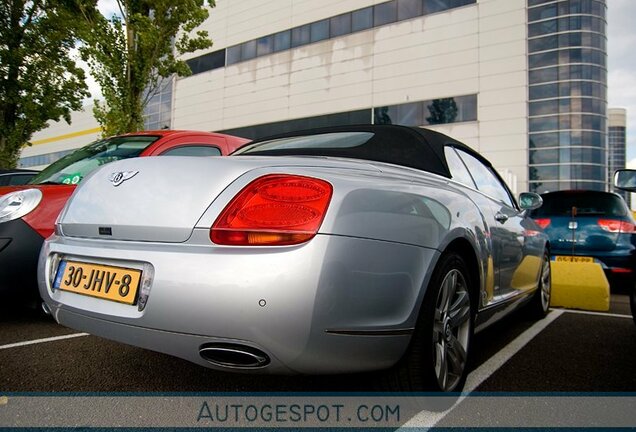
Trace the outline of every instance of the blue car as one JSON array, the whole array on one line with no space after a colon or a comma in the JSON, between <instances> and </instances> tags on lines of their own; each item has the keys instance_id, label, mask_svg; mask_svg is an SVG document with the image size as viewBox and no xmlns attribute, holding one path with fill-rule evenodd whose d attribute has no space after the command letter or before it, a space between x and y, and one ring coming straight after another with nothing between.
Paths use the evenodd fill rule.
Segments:
<instances>
[{"instance_id":1,"label":"blue car","mask_svg":"<svg viewBox=\"0 0 636 432\"><path fill-rule=\"evenodd\" d=\"M626 203L622 197L614 193L585 190L569 190L542 194L543 206L532 211L531 216L544 230L549 236L553 260L561 260L585 262L598 262L603 268L613 289L619 286L632 285L634 280L636 265L636 240L635 231L636 223Z\"/></svg>"}]
</instances>

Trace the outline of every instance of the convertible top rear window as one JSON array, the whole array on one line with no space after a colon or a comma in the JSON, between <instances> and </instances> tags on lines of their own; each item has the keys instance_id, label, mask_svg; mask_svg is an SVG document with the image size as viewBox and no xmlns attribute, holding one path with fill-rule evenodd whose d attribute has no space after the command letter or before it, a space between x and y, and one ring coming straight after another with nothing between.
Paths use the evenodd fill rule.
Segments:
<instances>
[{"instance_id":1,"label":"convertible top rear window","mask_svg":"<svg viewBox=\"0 0 636 432\"><path fill-rule=\"evenodd\" d=\"M451 178L444 152L444 145L451 145L462 149L484 160L468 147L443 134L426 129L393 125L361 125L359 126L344 126L296 132L261 139L239 149L232 155L241 156L317 156L350 158L389 163L430 172Z\"/></svg>"}]
</instances>

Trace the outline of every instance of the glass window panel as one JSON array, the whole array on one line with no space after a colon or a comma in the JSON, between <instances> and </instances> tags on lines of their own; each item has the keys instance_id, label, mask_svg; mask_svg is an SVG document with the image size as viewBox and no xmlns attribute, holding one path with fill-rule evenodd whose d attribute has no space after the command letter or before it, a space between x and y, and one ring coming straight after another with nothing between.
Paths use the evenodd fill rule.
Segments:
<instances>
[{"instance_id":1,"label":"glass window panel","mask_svg":"<svg viewBox=\"0 0 636 432\"><path fill-rule=\"evenodd\" d=\"M449 7L447 0L424 0L423 7L423 14L431 14L447 10Z\"/></svg>"},{"instance_id":2,"label":"glass window panel","mask_svg":"<svg viewBox=\"0 0 636 432\"><path fill-rule=\"evenodd\" d=\"M604 155L601 149L595 148L584 148L571 148L571 161L574 163L583 163L604 164Z\"/></svg>"},{"instance_id":3,"label":"glass window panel","mask_svg":"<svg viewBox=\"0 0 636 432\"><path fill-rule=\"evenodd\" d=\"M223 67L225 66L225 50L221 50L212 53L201 56L199 65L200 69L200 72L203 72Z\"/></svg>"},{"instance_id":4,"label":"glass window panel","mask_svg":"<svg viewBox=\"0 0 636 432\"><path fill-rule=\"evenodd\" d=\"M533 70L529 72L529 78L530 84L542 83L543 82L558 81L558 68L552 67L543 69Z\"/></svg>"},{"instance_id":5,"label":"glass window panel","mask_svg":"<svg viewBox=\"0 0 636 432\"><path fill-rule=\"evenodd\" d=\"M262 56L267 55L273 52L274 48L274 38L272 35L268 35L257 40L257 56Z\"/></svg>"},{"instance_id":6,"label":"glass window panel","mask_svg":"<svg viewBox=\"0 0 636 432\"><path fill-rule=\"evenodd\" d=\"M311 42L315 42L327 39L329 38L329 19L324 20L312 23L310 32L311 34Z\"/></svg>"},{"instance_id":7,"label":"glass window panel","mask_svg":"<svg viewBox=\"0 0 636 432\"><path fill-rule=\"evenodd\" d=\"M529 103L529 115L532 116L542 115L557 114L559 110L559 104L558 100L546 100L548 101L534 102Z\"/></svg>"},{"instance_id":8,"label":"glass window panel","mask_svg":"<svg viewBox=\"0 0 636 432\"><path fill-rule=\"evenodd\" d=\"M528 40L528 49L530 53L549 50L556 49L559 45L557 36L551 35L552 36L543 37L535 39Z\"/></svg>"},{"instance_id":9,"label":"glass window panel","mask_svg":"<svg viewBox=\"0 0 636 432\"><path fill-rule=\"evenodd\" d=\"M311 40L311 28L310 24L299 27L293 28L291 32L291 47L297 47L303 45L309 44Z\"/></svg>"},{"instance_id":10,"label":"glass window panel","mask_svg":"<svg viewBox=\"0 0 636 432\"><path fill-rule=\"evenodd\" d=\"M554 147L559 145L559 133L542 133L540 134L530 134L530 139L529 146L531 149L533 148Z\"/></svg>"},{"instance_id":11,"label":"glass window panel","mask_svg":"<svg viewBox=\"0 0 636 432\"><path fill-rule=\"evenodd\" d=\"M453 148L447 145L444 149L445 156L452 179L472 188L477 188L471 176L466 167Z\"/></svg>"},{"instance_id":12,"label":"glass window panel","mask_svg":"<svg viewBox=\"0 0 636 432\"><path fill-rule=\"evenodd\" d=\"M422 116L423 104L420 102L416 102L414 103L402 104L398 106L398 123L402 125L413 126L419 126L423 124L423 114Z\"/></svg>"},{"instance_id":13,"label":"glass window panel","mask_svg":"<svg viewBox=\"0 0 636 432\"><path fill-rule=\"evenodd\" d=\"M396 106L387 106L383 107L379 107L374 109L374 124L393 124L397 123L399 117L397 111L398 111Z\"/></svg>"},{"instance_id":14,"label":"glass window panel","mask_svg":"<svg viewBox=\"0 0 636 432\"><path fill-rule=\"evenodd\" d=\"M530 164L552 164L560 162L559 157L559 149L543 149L539 150L530 150L529 154Z\"/></svg>"},{"instance_id":15,"label":"glass window panel","mask_svg":"<svg viewBox=\"0 0 636 432\"><path fill-rule=\"evenodd\" d=\"M529 91L529 96L530 100L544 99L549 98L553 98L558 96L558 88L559 90L558 84L554 83L555 84L538 85L530 86Z\"/></svg>"},{"instance_id":16,"label":"glass window panel","mask_svg":"<svg viewBox=\"0 0 636 432\"><path fill-rule=\"evenodd\" d=\"M559 129L559 116L550 116L552 117L531 118L529 121L529 132L537 132L555 130Z\"/></svg>"},{"instance_id":17,"label":"glass window panel","mask_svg":"<svg viewBox=\"0 0 636 432\"><path fill-rule=\"evenodd\" d=\"M550 20L537 23L530 24L528 27L528 36L531 37L542 35L546 35L548 34L555 33L560 30L558 27L559 21L555 19L554 20Z\"/></svg>"},{"instance_id":18,"label":"glass window panel","mask_svg":"<svg viewBox=\"0 0 636 432\"><path fill-rule=\"evenodd\" d=\"M456 150L460 157L464 162L477 186L478 189L487 195L506 204L511 207L515 207L507 189L493 172L480 161L473 156L461 150Z\"/></svg>"},{"instance_id":19,"label":"glass window panel","mask_svg":"<svg viewBox=\"0 0 636 432\"><path fill-rule=\"evenodd\" d=\"M452 123L458 121L459 108L454 98L441 98L432 100L428 103L425 103L424 116L425 124L431 125Z\"/></svg>"},{"instance_id":20,"label":"glass window panel","mask_svg":"<svg viewBox=\"0 0 636 432\"><path fill-rule=\"evenodd\" d=\"M570 166L570 174L571 178L576 179L588 180L605 181L605 165L597 165L577 164Z\"/></svg>"},{"instance_id":21,"label":"glass window panel","mask_svg":"<svg viewBox=\"0 0 636 432\"><path fill-rule=\"evenodd\" d=\"M147 115L159 113L160 109L160 103L157 102L157 99L153 98L144 109L144 114Z\"/></svg>"},{"instance_id":22,"label":"glass window panel","mask_svg":"<svg viewBox=\"0 0 636 432\"><path fill-rule=\"evenodd\" d=\"M256 56L256 40L252 40L241 44L241 58L243 61L255 58Z\"/></svg>"},{"instance_id":23,"label":"glass window panel","mask_svg":"<svg viewBox=\"0 0 636 432\"><path fill-rule=\"evenodd\" d=\"M195 58L187 60L186 61L187 66L190 68L192 74L194 75L200 73L201 71L199 68L199 57L195 57Z\"/></svg>"},{"instance_id":24,"label":"glass window panel","mask_svg":"<svg viewBox=\"0 0 636 432\"><path fill-rule=\"evenodd\" d=\"M548 66L552 66L558 64L559 56L558 57L559 51L551 51L543 53L535 54L529 56L529 68L538 68Z\"/></svg>"},{"instance_id":25,"label":"glass window panel","mask_svg":"<svg viewBox=\"0 0 636 432\"><path fill-rule=\"evenodd\" d=\"M422 0L398 0L397 9L397 20L399 21L421 16L423 12L422 9Z\"/></svg>"},{"instance_id":26,"label":"glass window panel","mask_svg":"<svg viewBox=\"0 0 636 432\"><path fill-rule=\"evenodd\" d=\"M160 155L165 156L196 156L201 157L218 156L222 155L220 149L216 147L207 145L208 146L198 145L191 145L187 146L182 146L170 149Z\"/></svg>"},{"instance_id":27,"label":"glass window panel","mask_svg":"<svg viewBox=\"0 0 636 432\"><path fill-rule=\"evenodd\" d=\"M362 31L373 27L373 7L370 7L352 12L352 32Z\"/></svg>"},{"instance_id":28,"label":"glass window panel","mask_svg":"<svg viewBox=\"0 0 636 432\"><path fill-rule=\"evenodd\" d=\"M464 122L467 121L477 121L477 95L468 95L466 96L456 97L455 100L457 102L459 109L459 113L458 117L456 121Z\"/></svg>"},{"instance_id":29,"label":"glass window panel","mask_svg":"<svg viewBox=\"0 0 636 432\"><path fill-rule=\"evenodd\" d=\"M291 46L291 30L287 30L274 34L274 52L276 52L289 49Z\"/></svg>"},{"instance_id":30,"label":"glass window panel","mask_svg":"<svg viewBox=\"0 0 636 432\"><path fill-rule=\"evenodd\" d=\"M337 16L330 19L330 37L336 37L344 35L351 33L352 29L351 24L351 13L341 15Z\"/></svg>"},{"instance_id":31,"label":"glass window panel","mask_svg":"<svg viewBox=\"0 0 636 432\"><path fill-rule=\"evenodd\" d=\"M236 45L238 46L234 46L227 48L226 52L227 60L226 58L227 65L229 65L237 63L241 61L241 45Z\"/></svg>"},{"instance_id":32,"label":"glass window panel","mask_svg":"<svg viewBox=\"0 0 636 432\"><path fill-rule=\"evenodd\" d=\"M559 165L549 165L545 166L531 166L529 170L530 180L542 181L547 180L559 180Z\"/></svg>"},{"instance_id":33,"label":"glass window panel","mask_svg":"<svg viewBox=\"0 0 636 432\"><path fill-rule=\"evenodd\" d=\"M530 22L535 21L556 17L557 15L557 4L550 4L544 6L528 9L528 19Z\"/></svg>"},{"instance_id":34,"label":"glass window panel","mask_svg":"<svg viewBox=\"0 0 636 432\"><path fill-rule=\"evenodd\" d=\"M380 26L394 22L397 20L397 0L393 0L391 1L375 5L373 11L374 9L374 15L373 24L375 27Z\"/></svg>"}]
</instances>

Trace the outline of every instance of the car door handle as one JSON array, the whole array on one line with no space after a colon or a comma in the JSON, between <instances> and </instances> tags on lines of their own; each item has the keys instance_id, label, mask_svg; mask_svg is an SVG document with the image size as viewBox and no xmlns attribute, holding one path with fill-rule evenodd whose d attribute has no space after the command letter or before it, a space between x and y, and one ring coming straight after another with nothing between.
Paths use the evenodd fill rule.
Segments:
<instances>
[{"instance_id":1,"label":"car door handle","mask_svg":"<svg viewBox=\"0 0 636 432\"><path fill-rule=\"evenodd\" d=\"M509 218L508 216L500 212L497 212L495 215L495 220L496 220L501 223L505 223Z\"/></svg>"}]
</instances>

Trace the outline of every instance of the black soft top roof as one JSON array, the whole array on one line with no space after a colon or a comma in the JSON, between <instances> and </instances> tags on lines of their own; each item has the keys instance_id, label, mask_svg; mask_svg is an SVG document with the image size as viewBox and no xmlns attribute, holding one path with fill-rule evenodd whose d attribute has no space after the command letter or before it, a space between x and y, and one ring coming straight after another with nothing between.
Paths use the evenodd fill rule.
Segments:
<instances>
[{"instance_id":1,"label":"black soft top roof","mask_svg":"<svg viewBox=\"0 0 636 432\"><path fill-rule=\"evenodd\" d=\"M352 125L348 126L338 126L291 132L262 138L248 144L237 152L247 155L270 155L274 156L295 155L342 157L389 163L413 168L441 175L445 177L451 177L444 153L444 146L449 145L463 150L473 155L490 167L491 164L468 146L456 140L441 133L428 129L395 125ZM374 134L371 139L359 146L347 148L284 148L272 150L258 150L258 144L276 139L333 133L339 132L370 132Z\"/></svg>"}]
</instances>

